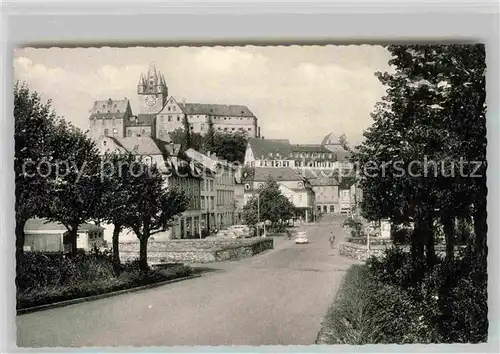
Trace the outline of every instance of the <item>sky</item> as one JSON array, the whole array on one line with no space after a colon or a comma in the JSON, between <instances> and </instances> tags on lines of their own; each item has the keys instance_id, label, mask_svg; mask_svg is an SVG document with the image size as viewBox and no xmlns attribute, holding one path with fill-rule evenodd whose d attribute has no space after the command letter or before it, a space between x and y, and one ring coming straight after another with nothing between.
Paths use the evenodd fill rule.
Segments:
<instances>
[{"instance_id":1,"label":"sky","mask_svg":"<svg viewBox=\"0 0 500 354\"><path fill-rule=\"evenodd\" d=\"M245 105L255 114L264 138L289 139L293 143L320 143L323 137L330 132L337 135L346 134L349 142L355 144L361 141L363 131L372 124L371 114L375 104L386 92L375 76L375 72L389 70L389 53L381 46L363 45L329 46L296 46L182 47L147 48L142 47L120 48L48 48L44 49L24 48L15 50L14 73L16 80L26 81L30 88L39 92L44 100L51 99L55 112L84 130L89 128L88 119L94 100L129 98L134 115L138 112L137 84L141 72L147 72L150 63L154 63L166 78L169 94L181 102L231 104Z\"/></svg>"}]
</instances>

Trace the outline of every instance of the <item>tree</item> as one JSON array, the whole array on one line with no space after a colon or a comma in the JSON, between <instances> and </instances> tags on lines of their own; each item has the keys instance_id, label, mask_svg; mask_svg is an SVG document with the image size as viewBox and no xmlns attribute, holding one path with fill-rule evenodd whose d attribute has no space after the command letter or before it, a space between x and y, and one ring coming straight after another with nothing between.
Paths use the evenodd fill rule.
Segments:
<instances>
[{"instance_id":1,"label":"tree","mask_svg":"<svg viewBox=\"0 0 500 354\"><path fill-rule=\"evenodd\" d=\"M457 45L396 45L387 47L393 57L390 62L395 72L378 73L379 80L388 87L387 94L376 106L373 114L374 124L364 134L366 140L358 147L353 159L359 162L362 172L360 184L364 194L362 205L364 216L370 219L389 218L396 222L416 222L412 239L412 254L414 261L421 258L425 247L427 264L432 266L435 257L434 252L433 220L441 218L446 225L447 241L453 242L449 236L452 231L448 218L466 214L473 204L477 212L478 228L476 232L476 244L485 244L485 212L478 212L485 207L485 179L474 179L458 176L446 177L441 174L429 175L428 170L434 168L433 162L448 161L454 165L464 155L468 161L485 161L484 47L480 45L469 46ZM366 173L366 167L371 168L370 174ZM415 161L419 162L419 166L411 165ZM409 175L410 167L413 175Z\"/></svg>"},{"instance_id":2,"label":"tree","mask_svg":"<svg viewBox=\"0 0 500 354\"><path fill-rule=\"evenodd\" d=\"M178 128L173 131L169 133L169 135L173 143L181 145L181 150L186 150L192 148L198 151L202 151L204 142L204 138L201 134L192 132L186 134L186 130L183 128ZM188 141L190 145L187 145Z\"/></svg>"},{"instance_id":3,"label":"tree","mask_svg":"<svg viewBox=\"0 0 500 354\"><path fill-rule=\"evenodd\" d=\"M191 146L191 127L188 121L187 116L188 115L184 115L182 123L183 123L184 135L184 140L182 146L186 149L190 148Z\"/></svg>"},{"instance_id":4,"label":"tree","mask_svg":"<svg viewBox=\"0 0 500 354\"><path fill-rule=\"evenodd\" d=\"M67 229L67 243L71 243L71 254L76 256L77 248L77 235L79 226L84 223L98 218L99 203L103 192L103 185L100 179L100 167L101 160L94 142L82 131L61 119L56 123L54 131L48 142L51 152L51 165L50 184L47 194L47 202L44 209L43 214L48 220L62 223Z\"/></svg>"},{"instance_id":5,"label":"tree","mask_svg":"<svg viewBox=\"0 0 500 354\"><path fill-rule=\"evenodd\" d=\"M131 212L130 206L134 201L134 193L135 179L142 177L140 171L143 166L132 153L113 153L104 155L102 164L103 168L101 172L104 192L100 201L98 215L100 220L103 220L113 225L112 245L113 255L113 261L115 273L119 275L121 268L119 252L119 235L125 228Z\"/></svg>"},{"instance_id":6,"label":"tree","mask_svg":"<svg viewBox=\"0 0 500 354\"><path fill-rule=\"evenodd\" d=\"M264 186L256 192L256 195L250 199L243 209L243 217L249 225L255 225L259 222L267 221L269 220L273 226L277 226L280 223L293 217L295 208L291 201L281 193L278 183L270 178L269 178Z\"/></svg>"},{"instance_id":7,"label":"tree","mask_svg":"<svg viewBox=\"0 0 500 354\"><path fill-rule=\"evenodd\" d=\"M150 237L155 234L166 230L172 225L174 218L186 210L189 204L189 199L183 191L173 188L164 188L164 180L159 170L154 166L143 166L143 172L140 178L134 178L132 187L130 188L131 202L128 206L127 219L124 226L134 231L139 240L140 248L140 267L144 270L148 270L147 255L147 244Z\"/></svg>"},{"instance_id":8,"label":"tree","mask_svg":"<svg viewBox=\"0 0 500 354\"><path fill-rule=\"evenodd\" d=\"M243 163L244 161L247 144L248 139L246 133L242 132L230 133L222 132L218 132L214 134L212 143L211 144L211 149L205 146L205 151L210 151L216 154L220 158L232 162Z\"/></svg>"},{"instance_id":9,"label":"tree","mask_svg":"<svg viewBox=\"0 0 500 354\"><path fill-rule=\"evenodd\" d=\"M31 92L28 86L17 82L14 86L14 112L15 126L14 137L15 147L14 160L15 182L15 204L16 226L15 230L16 238L16 257L22 256L25 239L24 228L26 222L29 218L40 215L40 210L45 203L47 179L43 176L47 175L48 163L40 163L50 156L47 141L52 133L54 121L56 117L51 108L51 102L42 103L40 96L36 91Z\"/></svg>"}]
</instances>

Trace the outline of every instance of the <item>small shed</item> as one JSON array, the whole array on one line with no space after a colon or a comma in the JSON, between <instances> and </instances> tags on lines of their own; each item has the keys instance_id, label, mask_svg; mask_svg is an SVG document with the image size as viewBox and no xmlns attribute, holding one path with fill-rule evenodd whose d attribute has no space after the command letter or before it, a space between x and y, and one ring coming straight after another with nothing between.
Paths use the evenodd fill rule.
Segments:
<instances>
[{"instance_id":1,"label":"small shed","mask_svg":"<svg viewBox=\"0 0 500 354\"><path fill-rule=\"evenodd\" d=\"M49 222L44 219L34 218L27 221L24 228L25 234L24 250L28 251L51 252L64 252L64 235L67 231L66 227L60 223L54 222ZM79 226L77 237L77 249L90 250L95 246L100 247L104 242L104 228L90 223L86 223Z\"/></svg>"}]
</instances>

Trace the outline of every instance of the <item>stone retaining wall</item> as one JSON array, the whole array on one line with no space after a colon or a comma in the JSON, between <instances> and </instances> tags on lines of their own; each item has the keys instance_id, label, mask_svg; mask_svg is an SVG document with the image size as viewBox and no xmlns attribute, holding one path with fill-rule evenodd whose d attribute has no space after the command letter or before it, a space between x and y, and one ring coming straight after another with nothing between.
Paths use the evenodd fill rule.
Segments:
<instances>
[{"instance_id":1,"label":"stone retaining wall","mask_svg":"<svg viewBox=\"0 0 500 354\"><path fill-rule=\"evenodd\" d=\"M394 244L378 245L371 245L369 252L365 243L364 245L348 242L344 242L339 245L339 254L344 256L362 261L366 261L370 256L381 257L383 256L386 249L391 248ZM446 252L445 250L445 246L441 245L435 245L435 252L438 257L444 257ZM408 253L410 251L410 247L406 245L402 246L398 246ZM459 250L463 246L459 246L455 248L455 254L459 255Z\"/></svg>"},{"instance_id":2,"label":"stone retaining wall","mask_svg":"<svg viewBox=\"0 0 500 354\"><path fill-rule=\"evenodd\" d=\"M339 245L339 253L344 256L358 260L365 261L371 256L379 257L383 255L386 248L388 247L380 245L374 245L370 247L370 252L367 248L367 245L355 244L357 243L344 242Z\"/></svg>"},{"instance_id":3,"label":"stone retaining wall","mask_svg":"<svg viewBox=\"0 0 500 354\"><path fill-rule=\"evenodd\" d=\"M150 264L173 263L206 263L227 260L234 260L254 255L263 251L274 247L273 238L265 238L263 239L238 239L216 240L170 240L162 242L152 242L148 243L148 261ZM120 257L123 262L139 258L139 242L127 242L125 243L120 243Z\"/></svg>"}]
</instances>

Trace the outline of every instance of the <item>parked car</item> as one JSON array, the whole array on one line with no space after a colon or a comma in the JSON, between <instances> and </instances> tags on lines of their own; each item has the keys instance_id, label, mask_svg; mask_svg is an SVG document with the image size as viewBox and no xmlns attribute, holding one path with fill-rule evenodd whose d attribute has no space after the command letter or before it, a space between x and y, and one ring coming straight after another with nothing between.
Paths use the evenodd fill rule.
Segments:
<instances>
[{"instance_id":1,"label":"parked car","mask_svg":"<svg viewBox=\"0 0 500 354\"><path fill-rule=\"evenodd\" d=\"M298 232L295 237L295 243L298 244L305 244L309 243L309 240L306 234L306 232L302 231L303 232Z\"/></svg>"},{"instance_id":2,"label":"parked car","mask_svg":"<svg viewBox=\"0 0 500 354\"><path fill-rule=\"evenodd\" d=\"M234 225L230 227L229 226L228 230L237 234L241 234L245 236L245 237L249 236L251 232L250 228L246 225Z\"/></svg>"}]
</instances>

